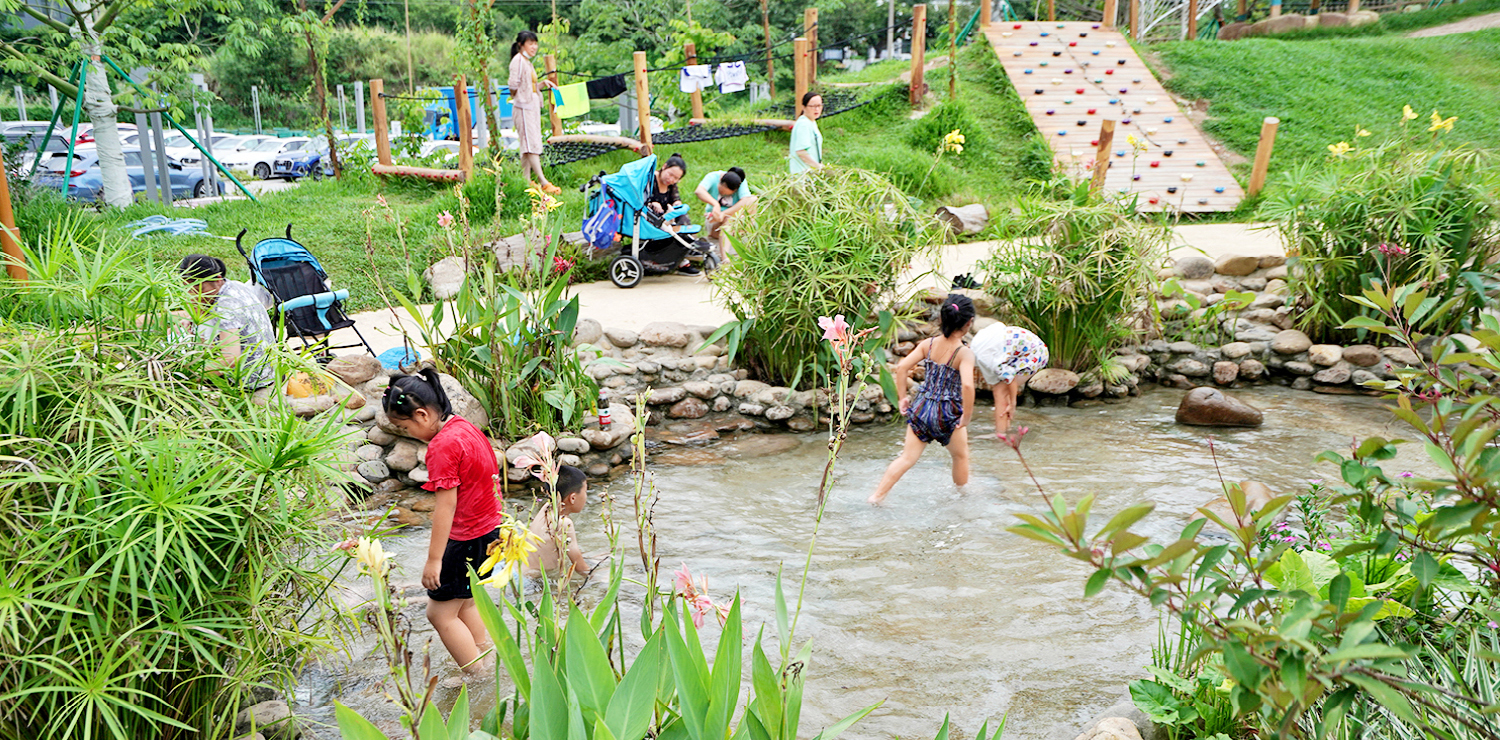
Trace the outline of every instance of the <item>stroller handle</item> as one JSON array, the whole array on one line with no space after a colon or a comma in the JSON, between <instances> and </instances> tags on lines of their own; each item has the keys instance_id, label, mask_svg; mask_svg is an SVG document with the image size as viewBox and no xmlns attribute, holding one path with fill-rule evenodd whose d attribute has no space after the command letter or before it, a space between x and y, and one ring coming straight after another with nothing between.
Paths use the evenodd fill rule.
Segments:
<instances>
[{"instance_id":1,"label":"stroller handle","mask_svg":"<svg viewBox=\"0 0 1500 740\"><path fill-rule=\"evenodd\" d=\"M287 240L292 241L292 224L288 222L285 232L285 236Z\"/></svg>"},{"instance_id":2,"label":"stroller handle","mask_svg":"<svg viewBox=\"0 0 1500 740\"><path fill-rule=\"evenodd\" d=\"M248 261L249 257L242 245L242 239L248 231L247 227L242 229L235 237L235 241L237 249L242 256Z\"/></svg>"}]
</instances>

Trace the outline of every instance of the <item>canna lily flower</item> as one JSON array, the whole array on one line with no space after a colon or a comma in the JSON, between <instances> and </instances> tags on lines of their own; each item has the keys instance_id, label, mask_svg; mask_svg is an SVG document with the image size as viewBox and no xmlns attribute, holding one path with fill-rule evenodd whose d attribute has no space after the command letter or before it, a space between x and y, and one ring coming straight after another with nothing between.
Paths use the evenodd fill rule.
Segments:
<instances>
[{"instance_id":1,"label":"canna lily flower","mask_svg":"<svg viewBox=\"0 0 1500 740\"><path fill-rule=\"evenodd\" d=\"M832 318L822 316L818 320L819 326L824 330L823 339L839 343L848 342L850 325L846 321L844 315L840 314Z\"/></svg>"},{"instance_id":2,"label":"canna lily flower","mask_svg":"<svg viewBox=\"0 0 1500 740\"><path fill-rule=\"evenodd\" d=\"M1361 126L1356 125L1356 137L1367 137L1372 135L1371 132L1365 129Z\"/></svg>"},{"instance_id":3,"label":"canna lily flower","mask_svg":"<svg viewBox=\"0 0 1500 740\"><path fill-rule=\"evenodd\" d=\"M939 149L939 153L951 151L955 153L962 153L964 144L966 140L960 130L955 129L944 136Z\"/></svg>"},{"instance_id":4,"label":"canna lily flower","mask_svg":"<svg viewBox=\"0 0 1500 740\"><path fill-rule=\"evenodd\" d=\"M355 551L358 545L358 540L354 538L348 538L334 545L330 548L330 552L334 552L343 551L347 553Z\"/></svg>"},{"instance_id":5,"label":"canna lily flower","mask_svg":"<svg viewBox=\"0 0 1500 740\"><path fill-rule=\"evenodd\" d=\"M362 571L383 577L389 568L389 560L379 540L362 537L356 542L356 559L360 564Z\"/></svg>"},{"instance_id":6,"label":"canna lily flower","mask_svg":"<svg viewBox=\"0 0 1500 740\"><path fill-rule=\"evenodd\" d=\"M530 444L536 454L523 453L518 456L513 465L518 468L530 469L534 476L545 482L550 480L549 476L555 476L557 467L554 457L556 446L555 440L545 432L539 432L531 437L520 441L518 445Z\"/></svg>"},{"instance_id":7,"label":"canna lily flower","mask_svg":"<svg viewBox=\"0 0 1500 740\"><path fill-rule=\"evenodd\" d=\"M477 571L481 573L491 571L491 577L480 581L482 585L503 588L508 585L513 575L520 572L531 555L538 549L537 544L542 538L532 532L521 522L507 514L498 530L499 538L488 546L486 558Z\"/></svg>"},{"instance_id":8,"label":"canna lily flower","mask_svg":"<svg viewBox=\"0 0 1500 740\"><path fill-rule=\"evenodd\" d=\"M1353 148L1346 142L1341 141L1334 145L1330 145L1327 147L1333 156L1340 156L1346 153Z\"/></svg>"},{"instance_id":9,"label":"canna lily flower","mask_svg":"<svg viewBox=\"0 0 1500 740\"><path fill-rule=\"evenodd\" d=\"M1433 132L1440 130L1445 131L1451 131L1456 120L1456 116L1449 117L1443 120L1435 108L1431 115L1431 125L1426 131Z\"/></svg>"},{"instance_id":10,"label":"canna lily flower","mask_svg":"<svg viewBox=\"0 0 1500 740\"><path fill-rule=\"evenodd\" d=\"M449 211L443 211L437 219L440 226L445 229L450 228L455 219Z\"/></svg>"},{"instance_id":11,"label":"canna lily flower","mask_svg":"<svg viewBox=\"0 0 1500 740\"><path fill-rule=\"evenodd\" d=\"M1023 438L1029 431L1029 427L1021 426L1015 431L1002 435L997 434L998 437L1014 450L1019 450L1020 445Z\"/></svg>"},{"instance_id":12,"label":"canna lily flower","mask_svg":"<svg viewBox=\"0 0 1500 740\"><path fill-rule=\"evenodd\" d=\"M1402 115L1404 120L1415 120L1418 116L1411 107L1410 105L1404 105Z\"/></svg>"},{"instance_id":13,"label":"canna lily flower","mask_svg":"<svg viewBox=\"0 0 1500 740\"><path fill-rule=\"evenodd\" d=\"M706 577L701 585L695 584L691 572L684 562L678 571L674 572L675 578L674 592L685 600L692 612L691 616L695 627L702 628L705 616L711 611L716 611L721 626L728 616L728 609L721 605L714 604L707 594Z\"/></svg>"}]
</instances>

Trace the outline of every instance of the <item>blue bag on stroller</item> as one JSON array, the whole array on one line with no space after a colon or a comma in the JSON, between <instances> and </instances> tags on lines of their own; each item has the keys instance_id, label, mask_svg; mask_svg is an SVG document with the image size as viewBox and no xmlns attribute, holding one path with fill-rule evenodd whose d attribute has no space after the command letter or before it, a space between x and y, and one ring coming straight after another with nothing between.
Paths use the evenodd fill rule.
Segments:
<instances>
[{"instance_id":1,"label":"blue bag on stroller","mask_svg":"<svg viewBox=\"0 0 1500 740\"><path fill-rule=\"evenodd\" d=\"M612 260L609 271L611 281L621 288L633 288L648 274L665 274L674 271L684 258L697 262L701 260L703 269L710 271L718 265L718 259L713 244L697 237L702 226L691 224L678 227L670 222L688 213L688 206L681 205L659 215L646 207L646 197L656 170L657 156L651 155L625 165L613 174L601 173L588 183L587 212L585 219L585 234L597 248L607 236L611 244L615 233L630 238L630 246ZM606 210L614 210L619 216L612 231L606 231L604 227L613 220L607 215ZM589 226L597 217L596 232L589 232Z\"/></svg>"},{"instance_id":2,"label":"blue bag on stroller","mask_svg":"<svg viewBox=\"0 0 1500 740\"><path fill-rule=\"evenodd\" d=\"M585 239L597 250L605 250L613 246L614 240L619 228L621 217L612 199L605 198L601 205L585 219L582 229Z\"/></svg>"}]
</instances>

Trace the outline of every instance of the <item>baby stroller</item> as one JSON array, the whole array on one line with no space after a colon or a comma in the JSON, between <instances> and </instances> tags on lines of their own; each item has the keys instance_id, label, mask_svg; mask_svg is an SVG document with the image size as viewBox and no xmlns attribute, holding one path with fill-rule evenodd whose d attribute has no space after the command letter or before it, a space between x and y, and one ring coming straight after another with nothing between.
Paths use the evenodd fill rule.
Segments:
<instances>
[{"instance_id":1,"label":"baby stroller","mask_svg":"<svg viewBox=\"0 0 1500 740\"><path fill-rule=\"evenodd\" d=\"M292 226L288 224L284 237L262 239L247 254L241 242L248 230L243 229L236 237L237 250L246 258L254 282L269 291L275 302L273 308L278 322L284 325L287 337L299 337L306 349L319 344L325 358L331 359L331 350L362 347L374 357L375 353L343 309L342 303L348 296L348 290L334 291L321 264L304 246L291 238ZM328 345L328 334L342 328L352 328L359 343L333 346Z\"/></svg>"},{"instance_id":2,"label":"baby stroller","mask_svg":"<svg viewBox=\"0 0 1500 740\"><path fill-rule=\"evenodd\" d=\"M630 243L610 264L609 275L612 282L620 288L634 288L645 275L659 275L675 271L684 258L701 263L705 271L712 271L718 264L713 244L695 236L702 230L700 225L675 226L669 222L688 213L688 205L680 205L662 214L656 214L645 206L646 193L655 172L657 157L652 155L625 165L613 174L600 173L587 183L587 212L583 230L597 249L608 249L616 234L630 238Z\"/></svg>"}]
</instances>

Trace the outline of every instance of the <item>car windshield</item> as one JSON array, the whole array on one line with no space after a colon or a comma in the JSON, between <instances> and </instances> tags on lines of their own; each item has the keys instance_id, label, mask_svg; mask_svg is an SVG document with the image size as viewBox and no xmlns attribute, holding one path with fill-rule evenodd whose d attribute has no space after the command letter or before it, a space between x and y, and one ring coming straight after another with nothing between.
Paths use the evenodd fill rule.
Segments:
<instances>
[{"instance_id":1,"label":"car windshield","mask_svg":"<svg viewBox=\"0 0 1500 740\"><path fill-rule=\"evenodd\" d=\"M280 150L283 145L282 141L278 139L271 139L260 142L252 148L252 151L263 152L276 152Z\"/></svg>"},{"instance_id":2,"label":"car windshield","mask_svg":"<svg viewBox=\"0 0 1500 740\"><path fill-rule=\"evenodd\" d=\"M174 135L176 136L167 137L164 142L166 147L171 148L180 148L192 146L186 137L181 135Z\"/></svg>"}]
</instances>

